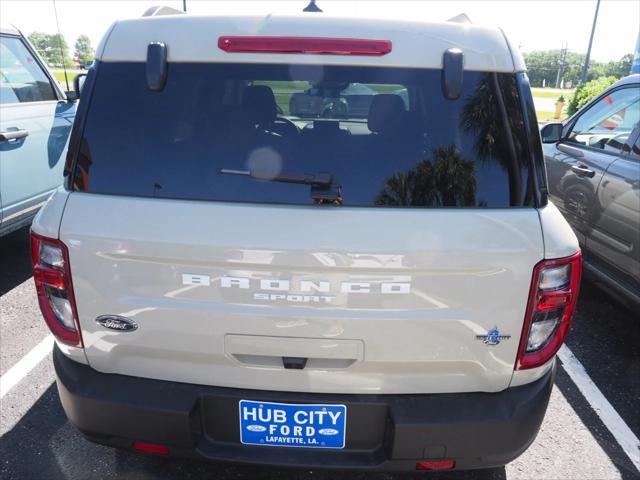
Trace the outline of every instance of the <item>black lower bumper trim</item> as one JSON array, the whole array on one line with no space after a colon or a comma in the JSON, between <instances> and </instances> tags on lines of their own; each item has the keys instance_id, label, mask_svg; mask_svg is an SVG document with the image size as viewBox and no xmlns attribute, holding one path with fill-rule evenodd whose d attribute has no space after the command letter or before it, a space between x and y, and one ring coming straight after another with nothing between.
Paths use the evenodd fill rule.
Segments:
<instances>
[{"instance_id":1,"label":"black lower bumper trim","mask_svg":"<svg viewBox=\"0 0 640 480\"><path fill-rule=\"evenodd\" d=\"M317 394L237 389L196 385L100 373L65 357L56 347L54 357L58 389L65 412L73 424L88 438L102 444L129 449L133 440L168 445L173 455L202 457L211 460L294 467L376 470L414 470L416 461L446 459L456 460L456 469L486 468L504 465L521 454L534 440L545 414L555 374L554 368L535 382L495 393L372 395ZM238 403L240 399L289 403L339 403L348 406L346 448L339 450L293 449L242 445L239 441Z\"/></svg>"}]
</instances>

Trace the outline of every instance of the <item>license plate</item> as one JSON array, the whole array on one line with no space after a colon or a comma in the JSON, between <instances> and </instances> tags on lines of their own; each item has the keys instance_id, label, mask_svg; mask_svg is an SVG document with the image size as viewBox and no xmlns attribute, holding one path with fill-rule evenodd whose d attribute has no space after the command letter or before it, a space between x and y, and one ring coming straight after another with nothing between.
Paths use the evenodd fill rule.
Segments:
<instances>
[{"instance_id":1,"label":"license plate","mask_svg":"<svg viewBox=\"0 0 640 480\"><path fill-rule=\"evenodd\" d=\"M346 422L346 405L298 404L289 404L240 400L239 405L240 427L240 439L242 444L290 447L325 448L343 449L345 444Z\"/></svg>"}]
</instances>

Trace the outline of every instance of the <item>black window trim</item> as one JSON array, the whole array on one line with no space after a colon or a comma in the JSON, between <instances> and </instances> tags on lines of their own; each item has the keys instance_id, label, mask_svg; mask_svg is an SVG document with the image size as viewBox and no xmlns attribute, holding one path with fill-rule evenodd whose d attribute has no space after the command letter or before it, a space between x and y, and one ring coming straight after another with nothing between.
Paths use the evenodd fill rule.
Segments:
<instances>
[{"instance_id":1,"label":"black window trim","mask_svg":"<svg viewBox=\"0 0 640 480\"><path fill-rule=\"evenodd\" d=\"M534 194L534 202L535 208L540 208L545 207L548 203L548 191L546 167L544 159L544 154L542 150L542 141L540 135L540 131L537 123L532 124L529 114L531 109L535 114L535 107L527 74L524 72L516 72L515 76L517 84L524 124L528 139L529 164L530 172L529 177L533 184Z\"/></svg>"},{"instance_id":2,"label":"black window trim","mask_svg":"<svg viewBox=\"0 0 640 480\"><path fill-rule=\"evenodd\" d=\"M98 68L100 62L95 61L88 71L77 106L73 124L69 140L63 173L64 180L63 185L66 191L70 192L73 191L73 184L81 143L83 137L87 114L90 108L93 91Z\"/></svg>"},{"instance_id":3,"label":"black window trim","mask_svg":"<svg viewBox=\"0 0 640 480\"><path fill-rule=\"evenodd\" d=\"M640 154L636 154L633 152L633 148L636 143L640 141L640 124L635 127L630 136L628 140L629 147L630 147L628 151L623 154L622 158L627 159L634 161L640 161Z\"/></svg>"}]
</instances>

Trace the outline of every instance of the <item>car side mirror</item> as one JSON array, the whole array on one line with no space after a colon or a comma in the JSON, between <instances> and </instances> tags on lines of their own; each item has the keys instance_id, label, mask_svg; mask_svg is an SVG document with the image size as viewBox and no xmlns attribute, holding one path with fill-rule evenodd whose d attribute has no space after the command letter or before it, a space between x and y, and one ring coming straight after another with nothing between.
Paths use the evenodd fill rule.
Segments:
<instances>
[{"instance_id":1,"label":"car side mirror","mask_svg":"<svg viewBox=\"0 0 640 480\"><path fill-rule=\"evenodd\" d=\"M82 88L86 79L87 74L79 74L74 78L73 82L74 90L70 92L66 92L68 99L72 101L79 100Z\"/></svg>"},{"instance_id":2,"label":"car side mirror","mask_svg":"<svg viewBox=\"0 0 640 480\"><path fill-rule=\"evenodd\" d=\"M542 143L556 143L560 141L562 137L563 124L559 122L551 122L543 126L540 131L542 139Z\"/></svg>"}]
</instances>

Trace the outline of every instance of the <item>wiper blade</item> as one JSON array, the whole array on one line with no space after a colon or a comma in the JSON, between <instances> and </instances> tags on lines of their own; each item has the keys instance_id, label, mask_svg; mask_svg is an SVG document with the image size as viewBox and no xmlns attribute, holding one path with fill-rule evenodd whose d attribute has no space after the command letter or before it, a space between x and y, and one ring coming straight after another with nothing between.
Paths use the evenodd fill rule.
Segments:
<instances>
[{"instance_id":1,"label":"wiper blade","mask_svg":"<svg viewBox=\"0 0 640 480\"><path fill-rule=\"evenodd\" d=\"M268 181L298 184L307 185L311 185L311 197L316 204L326 204L341 205L342 201L341 186L337 186L333 185L334 179L331 174L323 172L312 174L304 174L300 175L290 174L285 174L273 175L268 172L256 170L247 170L221 169L218 173L225 174L247 176L254 179Z\"/></svg>"},{"instance_id":2,"label":"wiper blade","mask_svg":"<svg viewBox=\"0 0 640 480\"><path fill-rule=\"evenodd\" d=\"M323 172L312 174L304 174L300 175L290 174L286 174L272 175L266 172L262 172L255 170L220 169L219 173L226 174L248 176L254 179L268 181L288 183L308 185L319 187L327 188L331 186L333 180L331 175Z\"/></svg>"}]
</instances>

